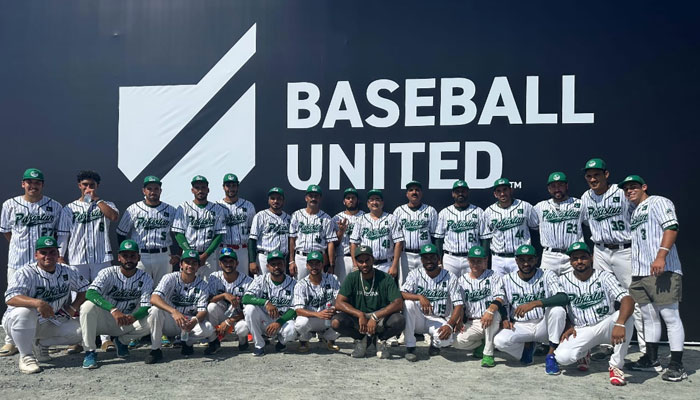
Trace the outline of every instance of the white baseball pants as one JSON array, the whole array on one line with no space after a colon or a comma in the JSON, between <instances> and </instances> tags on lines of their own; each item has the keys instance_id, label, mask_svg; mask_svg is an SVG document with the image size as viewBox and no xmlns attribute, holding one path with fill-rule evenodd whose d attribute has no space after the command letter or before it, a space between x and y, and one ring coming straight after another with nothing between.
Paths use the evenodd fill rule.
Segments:
<instances>
[{"instance_id":1,"label":"white baseball pants","mask_svg":"<svg viewBox=\"0 0 700 400\"><path fill-rule=\"evenodd\" d=\"M493 317L492 323L485 329L483 327L479 318L465 323L464 330L457 335L456 339L455 348L467 350L473 350L484 343L483 355L493 356L494 352L494 338L498 331L501 319L500 315L497 311Z\"/></svg>"},{"instance_id":2,"label":"white baseball pants","mask_svg":"<svg viewBox=\"0 0 700 400\"><path fill-rule=\"evenodd\" d=\"M65 345L69 345L80 343L81 339L79 319L59 318L59 326L47 320L39 322L39 316L35 308L17 307L6 311L3 321L3 328L9 335L18 348L21 357L33 354L33 343L37 339L42 346Z\"/></svg>"},{"instance_id":3,"label":"white baseball pants","mask_svg":"<svg viewBox=\"0 0 700 400\"><path fill-rule=\"evenodd\" d=\"M95 279L98 273L103 269L111 266L111 262L107 262L90 264L85 264L73 265L72 267L78 271L83 277L85 279L91 282Z\"/></svg>"},{"instance_id":4,"label":"white baseball pants","mask_svg":"<svg viewBox=\"0 0 700 400\"><path fill-rule=\"evenodd\" d=\"M387 260L389 261L380 264L376 264L375 263L374 268L383 271L381 272L389 273L389 271L392 265L393 261L394 260Z\"/></svg>"},{"instance_id":5,"label":"white baseball pants","mask_svg":"<svg viewBox=\"0 0 700 400\"><path fill-rule=\"evenodd\" d=\"M80 308L80 326L82 334L83 344L86 351L92 351L96 350L95 340L96 334L120 337L122 343L127 344L132 339L138 339L150 333L150 328L146 317L131 324L133 325L119 326L109 311L101 308L90 301L85 301Z\"/></svg>"},{"instance_id":6,"label":"white baseball pants","mask_svg":"<svg viewBox=\"0 0 700 400\"><path fill-rule=\"evenodd\" d=\"M492 260L491 269L495 272L501 275L505 275L511 272L518 270L517 264L514 257L501 257L496 255L492 253Z\"/></svg>"},{"instance_id":7,"label":"white baseball pants","mask_svg":"<svg viewBox=\"0 0 700 400\"><path fill-rule=\"evenodd\" d=\"M150 275L154 283L154 288L156 287L164 275L172 272L172 266L170 263L170 254L166 252L164 253L140 253L141 259L137 267Z\"/></svg>"},{"instance_id":8,"label":"white baseball pants","mask_svg":"<svg viewBox=\"0 0 700 400\"><path fill-rule=\"evenodd\" d=\"M175 336L181 334L181 328L175 322L171 314L154 306L149 309L148 323L151 329L151 350L161 349L161 338L163 335L170 336ZM204 339L211 341L216 338L216 333L211 323L207 320L198 322L189 333L189 338L185 344L191 345L197 341Z\"/></svg>"},{"instance_id":9,"label":"white baseball pants","mask_svg":"<svg viewBox=\"0 0 700 400\"><path fill-rule=\"evenodd\" d=\"M448 254L444 254L442 262L443 264L443 268L454 275L458 278L465 274L469 274L470 270L467 257L460 257Z\"/></svg>"},{"instance_id":10,"label":"white baseball pants","mask_svg":"<svg viewBox=\"0 0 700 400\"><path fill-rule=\"evenodd\" d=\"M430 315L426 315L422 312L419 301L404 301L404 307L405 325L404 334L406 347L416 347L416 339L414 333L423 334L427 333L431 335L432 339L432 344L437 347L446 347L451 345L454 341L454 334L442 341L439 337L438 329L447 323L445 318Z\"/></svg>"},{"instance_id":11,"label":"white baseball pants","mask_svg":"<svg viewBox=\"0 0 700 400\"><path fill-rule=\"evenodd\" d=\"M255 348L263 348L265 345L265 331L268 325L275 321L262 307L248 304L244 308L245 320L253 337ZM294 320L288 321L282 326L277 335L279 342L283 344L296 340L296 332L294 322Z\"/></svg>"},{"instance_id":12,"label":"white baseball pants","mask_svg":"<svg viewBox=\"0 0 700 400\"><path fill-rule=\"evenodd\" d=\"M416 253L408 252L403 251L401 255L399 269L400 267L399 282L400 287L404 282L411 271L418 268L423 268L422 264L420 254Z\"/></svg>"},{"instance_id":13,"label":"white baseball pants","mask_svg":"<svg viewBox=\"0 0 700 400\"><path fill-rule=\"evenodd\" d=\"M326 326L326 322L330 322L330 320L324 320L319 318L311 317L297 316L294 322L294 326L299 336L299 341L309 341L312 337L312 333L317 332L323 335L323 338L328 341L335 341L340 335L330 327Z\"/></svg>"},{"instance_id":14,"label":"white baseball pants","mask_svg":"<svg viewBox=\"0 0 700 400\"><path fill-rule=\"evenodd\" d=\"M306 264L307 264L307 256L302 255L294 253L294 260L297 267L297 274L295 278L299 281L301 280L309 274Z\"/></svg>"},{"instance_id":15,"label":"white baseball pants","mask_svg":"<svg viewBox=\"0 0 700 400\"><path fill-rule=\"evenodd\" d=\"M7 274L7 287L9 287L15 274L18 269L13 269L8 267ZM13 344L14 346L14 342L7 329L5 329L5 344ZM4 325L4 320L5 318L3 316L3 323Z\"/></svg>"},{"instance_id":16,"label":"white baseball pants","mask_svg":"<svg viewBox=\"0 0 700 400\"><path fill-rule=\"evenodd\" d=\"M215 327L220 324L224 322L225 318L225 313L227 308L223 307L217 303L209 303L207 307L208 313L208 319L211 324ZM249 330L247 325L244 319L240 319L234 326L233 332L238 338L239 344L247 343L247 335L249 334Z\"/></svg>"},{"instance_id":17,"label":"white baseball pants","mask_svg":"<svg viewBox=\"0 0 700 400\"><path fill-rule=\"evenodd\" d=\"M514 329L502 329L494 338L494 344L497 349L506 353L517 359L521 358L525 343L532 342L536 342L540 343L549 341L555 344L559 343L560 337L565 326L566 316L566 312L563 307L552 307L546 309L544 319L519 322L514 322Z\"/></svg>"},{"instance_id":18,"label":"white baseball pants","mask_svg":"<svg viewBox=\"0 0 700 400\"><path fill-rule=\"evenodd\" d=\"M542 254L540 269L545 270L550 270L554 272L558 277L572 270L573 269L570 263L570 258L566 254L557 252L549 251L545 250Z\"/></svg>"},{"instance_id":19,"label":"white baseball pants","mask_svg":"<svg viewBox=\"0 0 700 400\"><path fill-rule=\"evenodd\" d=\"M338 279L338 280L341 285L346 276L350 274L354 269L354 265L351 256L345 256L341 253L336 257L336 261L334 273Z\"/></svg>"}]
</instances>

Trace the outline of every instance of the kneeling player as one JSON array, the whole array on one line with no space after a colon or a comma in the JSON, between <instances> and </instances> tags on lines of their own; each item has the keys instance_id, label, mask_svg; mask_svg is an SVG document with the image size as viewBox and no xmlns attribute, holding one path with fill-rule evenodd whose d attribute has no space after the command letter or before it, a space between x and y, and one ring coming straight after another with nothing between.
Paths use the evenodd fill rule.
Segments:
<instances>
[{"instance_id":1,"label":"kneeling player","mask_svg":"<svg viewBox=\"0 0 700 400\"><path fill-rule=\"evenodd\" d=\"M420 249L420 257L422 268L411 270L402 288L402 296L404 300L404 311L406 320L404 334L407 351L405 357L409 361L416 361L417 357L415 353L416 343L415 333L422 334L427 333L431 335L431 341L428 353L431 356L440 354L440 348L453 344L455 328L463 313L463 303L456 276L438 266L439 259L437 247L431 244L425 244Z\"/></svg>"}]
</instances>

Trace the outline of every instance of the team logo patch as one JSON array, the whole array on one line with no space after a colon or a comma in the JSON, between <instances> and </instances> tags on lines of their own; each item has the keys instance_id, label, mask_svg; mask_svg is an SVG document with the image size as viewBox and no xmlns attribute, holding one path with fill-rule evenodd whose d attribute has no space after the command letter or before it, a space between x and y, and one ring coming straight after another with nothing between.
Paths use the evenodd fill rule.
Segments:
<instances>
[{"instance_id":1,"label":"team logo patch","mask_svg":"<svg viewBox=\"0 0 700 400\"><path fill-rule=\"evenodd\" d=\"M557 174L553 176L553 180L558 181L561 179L561 176Z\"/></svg>"},{"instance_id":2,"label":"team logo patch","mask_svg":"<svg viewBox=\"0 0 700 400\"><path fill-rule=\"evenodd\" d=\"M473 253L476 255L481 255L482 253L483 252L479 249L474 249Z\"/></svg>"},{"instance_id":3,"label":"team logo patch","mask_svg":"<svg viewBox=\"0 0 700 400\"><path fill-rule=\"evenodd\" d=\"M165 217L169 217L169 213L167 212L163 212L163 214Z\"/></svg>"},{"instance_id":4,"label":"team logo patch","mask_svg":"<svg viewBox=\"0 0 700 400\"><path fill-rule=\"evenodd\" d=\"M30 176L35 178L39 176L39 175L37 171L31 171L29 175L30 175Z\"/></svg>"},{"instance_id":5,"label":"team logo patch","mask_svg":"<svg viewBox=\"0 0 700 400\"><path fill-rule=\"evenodd\" d=\"M55 243L52 239L48 238L44 240L44 245L48 246L52 246L56 244Z\"/></svg>"},{"instance_id":6,"label":"team logo patch","mask_svg":"<svg viewBox=\"0 0 700 400\"><path fill-rule=\"evenodd\" d=\"M134 246L130 243L128 242L124 244L124 248L129 249L130 249Z\"/></svg>"},{"instance_id":7,"label":"team logo patch","mask_svg":"<svg viewBox=\"0 0 700 400\"><path fill-rule=\"evenodd\" d=\"M574 249L578 249L582 246L578 243L576 243L572 245L572 248Z\"/></svg>"},{"instance_id":8,"label":"team logo patch","mask_svg":"<svg viewBox=\"0 0 700 400\"><path fill-rule=\"evenodd\" d=\"M576 208L580 208L581 206L581 204L579 203L575 203L574 206Z\"/></svg>"},{"instance_id":9,"label":"team logo patch","mask_svg":"<svg viewBox=\"0 0 700 400\"><path fill-rule=\"evenodd\" d=\"M589 167L592 167L596 165L596 162L594 161L590 161L588 164Z\"/></svg>"},{"instance_id":10,"label":"team logo patch","mask_svg":"<svg viewBox=\"0 0 700 400\"><path fill-rule=\"evenodd\" d=\"M46 209L47 211L52 212L53 210L51 206L47 206Z\"/></svg>"},{"instance_id":11,"label":"team logo patch","mask_svg":"<svg viewBox=\"0 0 700 400\"><path fill-rule=\"evenodd\" d=\"M518 209L518 213L520 214L523 214L524 212L524 210L522 209Z\"/></svg>"},{"instance_id":12,"label":"team logo patch","mask_svg":"<svg viewBox=\"0 0 700 400\"><path fill-rule=\"evenodd\" d=\"M664 211L668 214L673 214L673 210L669 208Z\"/></svg>"},{"instance_id":13,"label":"team logo patch","mask_svg":"<svg viewBox=\"0 0 700 400\"><path fill-rule=\"evenodd\" d=\"M63 274L62 276L64 280L64 281L68 281L68 279L69 279L67 274Z\"/></svg>"},{"instance_id":14,"label":"team logo patch","mask_svg":"<svg viewBox=\"0 0 700 400\"><path fill-rule=\"evenodd\" d=\"M619 203L620 201L620 197L617 197L617 196L613 198L613 202Z\"/></svg>"}]
</instances>

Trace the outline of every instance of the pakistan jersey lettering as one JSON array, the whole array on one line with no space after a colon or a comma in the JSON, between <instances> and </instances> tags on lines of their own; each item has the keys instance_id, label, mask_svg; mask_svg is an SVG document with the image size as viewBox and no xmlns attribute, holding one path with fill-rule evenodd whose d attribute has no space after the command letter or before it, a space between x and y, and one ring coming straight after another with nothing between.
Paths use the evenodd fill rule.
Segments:
<instances>
[{"instance_id":1,"label":"pakistan jersey lettering","mask_svg":"<svg viewBox=\"0 0 700 400\"><path fill-rule=\"evenodd\" d=\"M459 286L462 290L465 307L465 316L468 318L477 319L481 318L492 301L497 298L504 299L505 297L503 290L501 276L493 271L487 269L477 278L471 278L468 273L461 276L458 282Z\"/></svg>"},{"instance_id":2,"label":"pakistan jersey lettering","mask_svg":"<svg viewBox=\"0 0 700 400\"><path fill-rule=\"evenodd\" d=\"M217 203L227 210L224 219L224 225L226 229L226 233L223 239L223 244L238 245L242 245L247 244L253 219L256 213L255 209L252 203L240 197L235 203L230 204L223 200Z\"/></svg>"},{"instance_id":3,"label":"pakistan jersey lettering","mask_svg":"<svg viewBox=\"0 0 700 400\"><path fill-rule=\"evenodd\" d=\"M586 191L582 196L583 222L589 226L592 234L591 240L595 243L610 244L614 244L629 243L631 241L629 228L630 218L634 206L625 198L623 190L615 184L611 184L607 191L601 195L597 195L591 190Z\"/></svg>"},{"instance_id":4,"label":"pakistan jersey lettering","mask_svg":"<svg viewBox=\"0 0 700 400\"><path fill-rule=\"evenodd\" d=\"M55 236L58 230L61 212L63 207L57 202L49 197L43 196L39 201L34 203L24 200L23 196L17 196L4 202L0 216L0 233L11 233L11 238L9 246L8 267L15 270L34 262L35 244L39 237L46 236Z\"/></svg>"},{"instance_id":5,"label":"pakistan jersey lettering","mask_svg":"<svg viewBox=\"0 0 700 400\"><path fill-rule=\"evenodd\" d=\"M276 284L272 279L272 274L266 274L264 275L255 277L248 287L245 294L249 294L254 297L269 300L271 304L275 306L279 311L281 315L291 308L294 296L295 285L297 281L286 274L285 279L281 284Z\"/></svg>"},{"instance_id":6,"label":"pakistan jersey lettering","mask_svg":"<svg viewBox=\"0 0 700 400\"><path fill-rule=\"evenodd\" d=\"M344 255L350 255L350 237L354 231L355 227L360 219L365 213L361 209L355 214L353 215L342 212L337 213L333 218L334 223L336 228L337 228L339 222L343 219L348 219L348 225L346 230L340 242L342 249Z\"/></svg>"},{"instance_id":7,"label":"pakistan jersey lettering","mask_svg":"<svg viewBox=\"0 0 700 400\"><path fill-rule=\"evenodd\" d=\"M562 291L559 284L558 278L554 272L537 269L536 273L529 281L525 281L520 278L517 270L503 276L502 281L505 298L504 299L510 307L509 313L515 321L519 321L538 320L544 317L544 308L537 307L527 313L522 317L517 317L512 314L517 306L533 301L544 299Z\"/></svg>"},{"instance_id":8,"label":"pakistan jersey lettering","mask_svg":"<svg viewBox=\"0 0 700 400\"><path fill-rule=\"evenodd\" d=\"M483 211L480 207L470 204L464 210L459 210L453 205L447 207L440 211L436 228L435 238L444 239L443 249L452 253L467 253L471 247L479 244L485 230L485 221L483 217Z\"/></svg>"},{"instance_id":9,"label":"pakistan jersey lettering","mask_svg":"<svg viewBox=\"0 0 700 400\"><path fill-rule=\"evenodd\" d=\"M141 270L137 269L135 274L130 277L126 277L121 271L121 266L111 266L100 271L94 281L90 284L89 289L95 290L104 298L122 312L126 314L131 314L140 307L146 307L150 306L150 298L153 291L153 281L150 275Z\"/></svg>"},{"instance_id":10,"label":"pakistan jersey lettering","mask_svg":"<svg viewBox=\"0 0 700 400\"><path fill-rule=\"evenodd\" d=\"M318 312L325 309L328 302L334 303L341 286L334 274L322 273L322 280L317 286L310 281L310 275L297 282L294 289L293 309L305 309L311 311Z\"/></svg>"},{"instance_id":11,"label":"pakistan jersey lettering","mask_svg":"<svg viewBox=\"0 0 700 400\"><path fill-rule=\"evenodd\" d=\"M201 277L197 276L193 282L185 283L182 279L180 271L164 275L157 287L153 292L164 300L167 304L176 309L185 316L194 316L201 311L206 311L209 297L209 293L207 284Z\"/></svg>"},{"instance_id":12,"label":"pakistan jersey lettering","mask_svg":"<svg viewBox=\"0 0 700 400\"><path fill-rule=\"evenodd\" d=\"M336 230L335 226L331 218L328 214L321 210L316 214L308 214L305 209L299 209L292 214L289 231L289 237L296 238L295 245L295 249L299 251L308 252L316 250L321 251L325 250L329 242L337 241Z\"/></svg>"},{"instance_id":13,"label":"pakistan jersey lettering","mask_svg":"<svg viewBox=\"0 0 700 400\"><path fill-rule=\"evenodd\" d=\"M91 264L108 262L112 260L111 243L109 239L109 230L110 220L105 217L96 202L87 202L76 200L63 207L58 235L69 235L68 248L68 260L71 265ZM103 201L108 206L116 212L119 212L113 202Z\"/></svg>"},{"instance_id":14,"label":"pakistan jersey lettering","mask_svg":"<svg viewBox=\"0 0 700 400\"><path fill-rule=\"evenodd\" d=\"M47 302L51 307L55 314L66 305L71 303L71 291L81 293L87 291L89 284L75 269L63 264L56 264L55 271L51 273L39 268L36 263L32 263L17 271L9 282L8 287L5 293L5 303L13 298L20 295L42 300ZM15 307L9 305L6 314Z\"/></svg>"},{"instance_id":15,"label":"pakistan jersey lettering","mask_svg":"<svg viewBox=\"0 0 700 400\"><path fill-rule=\"evenodd\" d=\"M395 243L404 241L403 233L395 216L384 212L380 218L376 219L369 213L364 214L360 219L356 226L349 242L360 245L366 245L372 248L373 252L373 256L375 260L381 260L393 258L393 251Z\"/></svg>"},{"instance_id":16,"label":"pakistan jersey lettering","mask_svg":"<svg viewBox=\"0 0 700 400\"><path fill-rule=\"evenodd\" d=\"M284 254L289 254L288 243L290 220L290 216L284 212L279 216L268 209L266 209L256 214L253 219L249 238L257 241L257 249L269 252L274 250L278 250Z\"/></svg>"},{"instance_id":17,"label":"pakistan jersey lettering","mask_svg":"<svg viewBox=\"0 0 700 400\"><path fill-rule=\"evenodd\" d=\"M649 276L651 272L651 264L655 259L661 245L664 230L678 223L674 205L669 199L661 196L649 196L634 209L630 223L632 247L632 260L633 276ZM666 255L665 271L671 271L682 275L681 265L676 245L674 244Z\"/></svg>"},{"instance_id":18,"label":"pakistan jersey lettering","mask_svg":"<svg viewBox=\"0 0 700 400\"><path fill-rule=\"evenodd\" d=\"M162 202L158 206L152 207L147 205L144 201L140 201L129 206L123 215L117 228L117 233L127 237L135 241L141 250L161 249L172 245L172 241L170 233L173 224L177 213L176 209L170 205Z\"/></svg>"},{"instance_id":19,"label":"pakistan jersey lettering","mask_svg":"<svg viewBox=\"0 0 700 400\"><path fill-rule=\"evenodd\" d=\"M569 297L568 312L569 317L576 327L591 326L596 324L615 312L614 303L620 300L629 294L621 285L614 275L605 271L595 270L587 281L580 281L574 274L573 270L559 277L559 280L562 291Z\"/></svg>"},{"instance_id":20,"label":"pakistan jersey lettering","mask_svg":"<svg viewBox=\"0 0 700 400\"><path fill-rule=\"evenodd\" d=\"M201 208L192 201L187 201L177 209L176 217L171 230L176 233L183 233L187 241L191 248L201 253L207 249L216 235L221 234L225 234L226 230L223 224L224 216L226 211L219 205L210 201L205 206Z\"/></svg>"},{"instance_id":21,"label":"pakistan jersey lettering","mask_svg":"<svg viewBox=\"0 0 700 400\"><path fill-rule=\"evenodd\" d=\"M581 230L582 218L582 207L581 200L570 196L568 199L558 203L551 199L539 202L534 207L533 212L536 220L536 224L533 228L539 229L541 246L562 250L566 250L572 244L576 242L583 242L582 229Z\"/></svg>"},{"instance_id":22,"label":"pakistan jersey lettering","mask_svg":"<svg viewBox=\"0 0 700 400\"><path fill-rule=\"evenodd\" d=\"M425 296L430 302L433 308L432 312L434 316L445 318L451 315L454 306L458 306L464 304L458 283L458 278L445 269L441 269L439 274L435 278L431 278L427 273L424 268L418 268L410 271L400 291Z\"/></svg>"},{"instance_id":23,"label":"pakistan jersey lettering","mask_svg":"<svg viewBox=\"0 0 700 400\"><path fill-rule=\"evenodd\" d=\"M419 250L423 245L432 243L432 238L435 234L438 220L438 216L436 210L429 205L423 204L415 211L410 208L407 203L396 208L393 213L398 221L403 233L405 244L405 248L411 250Z\"/></svg>"},{"instance_id":24,"label":"pakistan jersey lettering","mask_svg":"<svg viewBox=\"0 0 700 400\"><path fill-rule=\"evenodd\" d=\"M502 208L496 203L488 207L484 212L483 217L485 220L485 230L483 236L486 239L491 239L490 250L495 253L514 253L519 246L526 244L530 244L530 233L529 228L536 226L536 219L534 215L533 208L529 203L518 199L514 199L512 204L506 208Z\"/></svg>"},{"instance_id":25,"label":"pakistan jersey lettering","mask_svg":"<svg viewBox=\"0 0 700 400\"><path fill-rule=\"evenodd\" d=\"M248 276L248 275L240 273L234 282L229 282L225 279L223 271L216 271L209 276L208 288L210 296L216 296L224 293L228 293L241 298L243 297L247 288L253 279ZM223 300L217 303L217 304L227 309L230 305L227 301Z\"/></svg>"}]
</instances>

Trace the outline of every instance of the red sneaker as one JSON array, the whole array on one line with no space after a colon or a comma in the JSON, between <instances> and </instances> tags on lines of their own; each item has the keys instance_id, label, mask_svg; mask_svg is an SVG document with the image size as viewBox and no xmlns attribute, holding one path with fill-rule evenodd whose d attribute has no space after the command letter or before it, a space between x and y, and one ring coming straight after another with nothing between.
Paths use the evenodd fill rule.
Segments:
<instances>
[{"instance_id":1,"label":"red sneaker","mask_svg":"<svg viewBox=\"0 0 700 400\"><path fill-rule=\"evenodd\" d=\"M616 367L611 366L609 367L610 383L613 385L618 386L622 386L626 385L626 380L625 382L624 374L620 369Z\"/></svg>"},{"instance_id":2,"label":"red sneaker","mask_svg":"<svg viewBox=\"0 0 700 400\"><path fill-rule=\"evenodd\" d=\"M577 369L584 372L589 370L591 354L589 350L588 353L582 358L578 360L577 361Z\"/></svg>"}]
</instances>

